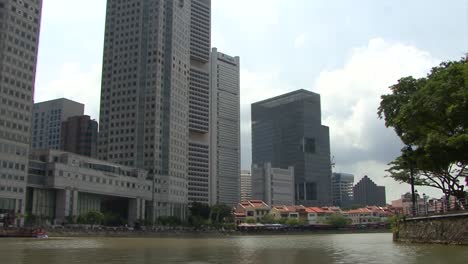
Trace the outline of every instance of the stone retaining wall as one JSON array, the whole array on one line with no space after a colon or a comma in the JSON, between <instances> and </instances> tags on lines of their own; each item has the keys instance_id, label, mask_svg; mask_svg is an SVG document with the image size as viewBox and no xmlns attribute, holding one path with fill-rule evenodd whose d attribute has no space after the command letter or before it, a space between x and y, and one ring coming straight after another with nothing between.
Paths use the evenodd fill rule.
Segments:
<instances>
[{"instance_id":1,"label":"stone retaining wall","mask_svg":"<svg viewBox=\"0 0 468 264\"><path fill-rule=\"evenodd\" d=\"M420 217L408 218L400 221L396 226L394 232L394 240L400 242L429 243L454 244L463 245L468 245L468 212L460 213L455 214Z\"/></svg>"}]
</instances>

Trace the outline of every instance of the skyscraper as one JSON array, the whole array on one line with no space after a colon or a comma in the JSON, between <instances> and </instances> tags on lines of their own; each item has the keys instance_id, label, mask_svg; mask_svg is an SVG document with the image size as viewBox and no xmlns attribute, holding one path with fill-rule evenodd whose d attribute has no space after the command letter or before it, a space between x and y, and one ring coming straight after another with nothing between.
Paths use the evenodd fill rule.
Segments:
<instances>
[{"instance_id":1,"label":"skyscraper","mask_svg":"<svg viewBox=\"0 0 468 264\"><path fill-rule=\"evenodd\" d=\"M83 104L64 98L52 100L36 103L35 103L33 108L32 125L32 149L60 149L61 145L61 124L70 117L75 116L79 116L84 114L84 104Z\"/></svg>"},{"instance_id":2,"label":"skyscraper","mask_svg":"<svg viewBox=\"0 0 468 264\"><path fill-rule=\"evenodd\" d=\"M374 206L372 205L381 206L386 206L386 195L384 186L379 186L372 181L366 174L353 188L354 201L353 202L354 204L362 206Z\"/></svg>"},{"instance_id":3,"label":"skyscraper","mask_svg":"<svg viewBox=\"0 0 468 264\"><path fill-rule=\"evenodd\" d=\"M210 70L209 63L210 59L211 33L211 0L191 0L190 25L190 61L188 118L189 124L188 161L188 201L208 204L210 200L210 183L209 179L210 175L210 134L211 130L210 125Z\"/></svg>"},{"instance_id":4,"label":"skyscraper","mask_svg":"<svg viewBox=\"0 0 468 264\"><path fill-rule=\"evenodd\" d=\"M331 199L330 195L331 171L329 129L321 124L321 116L320 95L306 90L299 90L252 104L252 164L262 164L270 162L272 167L285 168L293 165L295 178L295 198L296 204L302 204L307 206L322 205L331 205Z\"/></svg>"},{"instance_id":5,"label":"skyscraper","mask_svg":"<svg viewBox=\"0 0 468 264\"><path fill-rule=\"evenodd\" d=\"M147 169L151 177L155 176L157 185L157 214L183 216L188 201L209 202L207 187L195 185L199 182L208 182L209 174L209 68L211 4L209 0L194 0L190 1L178 0L135 0L124 2L110 0L107 7L106 31L104 53L100 124L99 157L126 165Z\"/></svg>"},{"instance_id":6,"label":"skyscraper","mask_svg":"<svg viewBox=\"0 0 468 264\"><path fill-rule=\"evenodd\" d=\"M193 1L175 0L108 0L107 5L102 78L100 120L100 130L98 144L98 157L124 165L146 169L155 181L155 216L172 215L185 218L188 199L188 175L189 126L193 127L193 118L189 117L189 100L190 94L189 81L191 77L191 57L202 56L203 52L195 52L192 46L196 46L191 35L191 14ZM204 59L208 62L208 55L204 53Z\"/></svg>"},{"instance_id":7,"label":"skyscraper","mask_svg":"<svg viewBox=\"0 0 468 264\"><path fill-rule=\"evenodd\" d=\"M343 207L351 207L353 200L353 191L354 177L352 174L342 173L332 173L332 195L333 205Z\"/></svg>"},{"instance_id":8,"label":"skyscraper","mask_svg":"<svg viewBox=\"0 0 468 264\"><path fill-rule=\"evenodd\" d=\"M0 213L24 213L25 205L26 182L28 167L28 157L30 145L31 120L38 47L42 4L42 0L8 0L0 2Z\"/></svg>"},{"instance_id":9,"label":"skyscraper","mask_svg":"<svg viewBox=\"0 0 468 264\"><path fill-rule=\"evenodd\" d=\"M212 199L210 204L225 204L231 206L236 205L240 200L240 67L240 62L239 57L233 57L219 52L213 47L211 55L211 88L212 92L211 103L211 176L210 178Z\"/></svg>"}]
</instances>

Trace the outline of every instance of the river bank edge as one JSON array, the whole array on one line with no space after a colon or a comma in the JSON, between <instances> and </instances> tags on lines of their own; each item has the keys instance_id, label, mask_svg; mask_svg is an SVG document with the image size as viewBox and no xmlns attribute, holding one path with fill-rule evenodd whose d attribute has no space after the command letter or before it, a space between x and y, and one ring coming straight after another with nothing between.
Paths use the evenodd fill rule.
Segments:
<instances>
[{"instance_id":1,"label":"river bank edge","mask_svg":"<svg viewBox=\"0 0 468 264\"><path fill-rule=\"evenodd\" d=\"M137 231L125 232L89 231L66 231L46 230L49 237L54 238L83 237L98 237L127 238L213 238L231 236L260 236L283 235L310 235L331 234L329 235L338 234L352 234L383 233L391 234L391 230L387 229L370 229L368 230L305 230L271 231L259 231L255 232L237 231L212 231L214 230L206 231L207 230L199 231L179 231L175 230L158 232L149 232Z\"/></svg>"}]
</instances>

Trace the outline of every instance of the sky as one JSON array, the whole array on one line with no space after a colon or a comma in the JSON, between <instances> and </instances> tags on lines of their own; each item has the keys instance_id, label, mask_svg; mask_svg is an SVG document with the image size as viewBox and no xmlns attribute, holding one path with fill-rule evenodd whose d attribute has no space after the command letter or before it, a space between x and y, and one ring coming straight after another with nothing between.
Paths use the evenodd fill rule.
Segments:
<instances>
[{"instance_id":1,"label":"sky","mask_svg":"<svg viewBox=\"0 0 468 264\"><path fill-rule=\"evenodd\" d=\"M403 145L392 129L386 128L383 121L378 119L377 112L381 95L389 93L389 86L396 83L399 78L407 76L424 77L432 67L443 61L460 59L468 50L468 0L400 0L386 1L364 0L339 0L321 1L299 0L212 0L212 46L224 53L241 58L241 168L249 169L251 162L251 144L250 105L255 102L298 89L309 90L321 94L322 124L330 127L331 154L335 163L334 172L354 173L356 183L366 174L377 184L386 186L387 203L409 190L409 185L396 183L386 175L387 164L397 157ZM85 113L98 120L106 0L44 0L35 91L35 102L65 97L85 104ZM440 192L427 188L417 187L418 191L436 197L441 196Z\"/></svg>"}]
</instances>

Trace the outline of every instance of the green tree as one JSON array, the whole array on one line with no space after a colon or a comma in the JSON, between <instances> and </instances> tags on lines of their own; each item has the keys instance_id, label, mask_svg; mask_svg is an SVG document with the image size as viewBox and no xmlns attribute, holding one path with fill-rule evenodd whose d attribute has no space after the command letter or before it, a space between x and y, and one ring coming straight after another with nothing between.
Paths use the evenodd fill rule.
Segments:
<instances>
[{"instance_id":1,"label":"green tree","mask_svg":"<svg viewBox=\"0 0 468 264\"><path fill-rule=\"evenodd\" d=\"M93 225L100 224L101 224L104 219L104 215L100 212L98 211L92 210L85 214L86 223Z\"/></svg>"},{"instance_id":2,"label":"green tree","mask_svg":"<svg viewBox=\"0 0 468 264\"><path fill-rule=\"evenodd\" d=\"M162 216L157 219L159 224L163 225L172 226L178 226L182 224L182 222L178 217L174 216Z\"/></svg>"},{"instance_id":3,"label":"green tree","mask_svg":"<svg viewBox=\"0 0 468 264\"><path fill-rule=\"evenodd\" d=\"M294 226L299 225L299 220L295 218L289 218L286 222L286 224L290 226Z\"/></svg>"},{"instance_id":4,"label":"green tree","mask_svg":"<svg viewBox=\"0 0 468 264\"><path fill-rule=\"evenodd\" d=\"M245 221L246 223L251 224L255 224L256 222L257 221L253 218L247 218Z\"/></svg>"},{"instance_id":5,"label":"green tree","mask_svg":"<svg viewBox=\"0 0 468 264\"><path fill-rule=\"evenodd\" d=\"M210 217L209 217L214 224L220 224L226 222L232 222L233 218L232 217L232 208L224 204L215 204L217 205L213 205L210 209Z\"/></svg>"},{"instance_id":6,"label":"green tree","mask_svg":"<svg viewBox=\"0 0 468 264\"><path fill-rule=\"evenodd\" d=\"M400 156L390 163L391 167L387 170L392 178L399 182L410 183L411 171L414 175L415 185L428 186L442 190L446 196L452 195L463 199L466 195L463 178L468 172L468 55L459 61L445 62L433 68L427 77L416 79L410 76L400 79L397 84L390 87L392 94L383 95L378 112L379 117L384 119L387 127L392 127L405 145Z\"/></svg>"},{"instance_id":7,"label":"green tree","mask_svg":"<svg viewBox=\"0 0 468 264\"><path fill-rule=\"evenodd\" d=\"M340 214L333 214L327 219L326 223L336 228L342 228L349 224L351 224L351 220Z\"/></svg>"},{"instance_id":8,"label":"green tree","mask_svg":"<svg viewBox=\"0 0 468 264\"><path fill-rule=\"evenodd\" d=\"M202 218L207 219L210 217L211 208L206 204L195 202L191 203L191 204L189 208L190 214L192 216L198 216Z\"/></svg>"},{"instance_id":9,"label":"green tree","mask_svg":"<svg viewBox=\"0 0 468 264\"><path fill-rule=\"evenodd\" d=\"M263 224L273 224L277 222L272 214L267 214L263 216L260 221Z\"/></svg>"},{"instance_id":10,"label":"green tree","mask_svg":"<svg viewBox=\"0 0 468 264\"><path fill-rule=\"evenodd\" d=\"M103 218L102 222L104 225L111 226L119 225L120 223L119 215L116 214L111 212L104 212L103 214Z\"/></svg>"}]
</instances>

